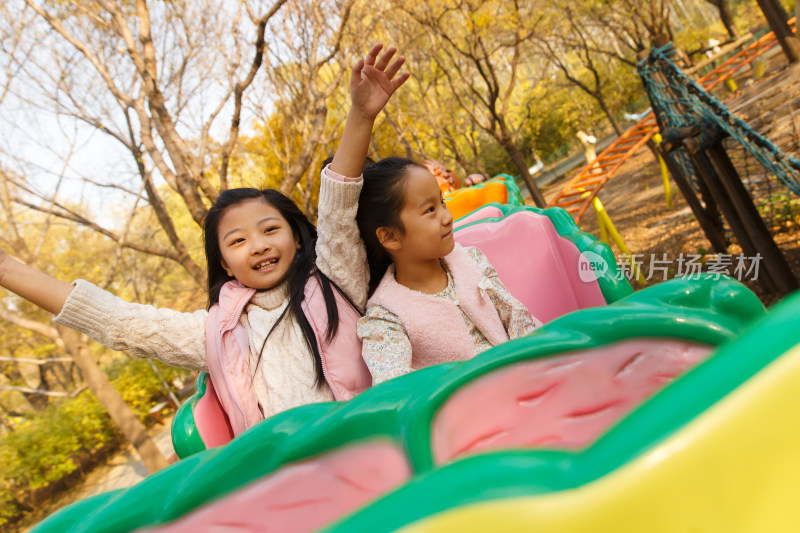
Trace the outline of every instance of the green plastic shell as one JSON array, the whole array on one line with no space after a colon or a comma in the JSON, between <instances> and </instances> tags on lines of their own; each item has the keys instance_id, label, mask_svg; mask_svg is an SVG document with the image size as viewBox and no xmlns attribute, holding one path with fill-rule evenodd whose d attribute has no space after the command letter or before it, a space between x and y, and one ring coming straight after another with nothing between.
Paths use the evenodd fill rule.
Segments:
<instances>
[{"instance_id":1,"label":"green plastic shell","mask_svg":"<svg viewBox=\"0 0 800 533\"><path fill-rule=\"evenodd\" d=\"M177 411L172 423L171 432L173 447L178 457L184 458L208 449L197 429L194 414L195 407L200 400L206 393L207 381L207 372L200 372L196 378L195 387L196 391L194 395L182 404Z\"/></svg>"},{"instance_id":2,"label":"green plastic shell","mask_svg":"<svg viewBox=\"0 0 800 533\"><path fill-rule=\"evenodd\" d=\"M349 402L306 405L278 414L246 431L226 446L199 453L150 476L134 487L69 506L38 525L34 532L121 532L168 522L288 465L352 443L379 440L393 442L406 452L414 477L406 484L329 527L327 531L392 531L422 518L472 502L548 492L578 486L610 472L648 450L751 377L798 340L796 328L800 297L791 299L764 319L764 309L754 294L733 279L708 277L672 280L628 296L608 306L577 311L557 319L531 335L495 347L466 362L429 367L375 386ZM516 362L559 355L629 339L653 337L688 340L719 347L715 354L642 404L587 449L576 452L532 450L499 451L463 458L440 467L433 464L430 443L431 422L443 403L460 387L494 370Z\"/></svg>"}]
</instances>

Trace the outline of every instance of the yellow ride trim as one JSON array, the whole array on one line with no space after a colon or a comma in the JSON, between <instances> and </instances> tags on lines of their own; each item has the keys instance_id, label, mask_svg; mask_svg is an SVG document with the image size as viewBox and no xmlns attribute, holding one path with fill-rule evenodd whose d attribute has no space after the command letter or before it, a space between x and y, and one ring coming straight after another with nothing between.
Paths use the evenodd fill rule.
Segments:
<instances>
[{"instance_id":1,"label":"yellow ride trim","mask_svg":"<svg viewBox=\"0 0 800 533\"><path fill-rule=\"evenodd\" d=\"M620 252L629 258L631 266L631 272L640 286L645 285L645 279L639 267L610 218L598 197L592 198L592 204L596 213L600 236L600 240L604 242L610 246L613 241L617 246ZM588 196L591 192L587 191L582 197Z\"/></svg>"}]
</instances>

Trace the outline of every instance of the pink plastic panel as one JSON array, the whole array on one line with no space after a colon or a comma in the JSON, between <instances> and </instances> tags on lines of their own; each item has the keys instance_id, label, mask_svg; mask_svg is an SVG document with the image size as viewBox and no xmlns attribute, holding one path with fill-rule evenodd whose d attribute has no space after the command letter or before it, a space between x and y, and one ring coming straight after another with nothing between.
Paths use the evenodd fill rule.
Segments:
<instances>
[{"instance_id":1,"label":"pink plastic panel","mask_svg":"<svg viewBox=\"0 0 800 533\"><path fill-rule=\"evenodd\" d=\"M196 405L193 412L197 429L203 441L208 449L226 444L232 440L233 434L226 415L219 400L214 386L209 375L206 379L207 388L206 392Z\"/></svg>"},{"instance_id":2,"label":"pink plastic panel","mask_svg":"<svg viewBox=\"0 0 800 533\"><path fill-rule=\"evenodd\" d=\"M459 389L443 406L435 418L432 434L434 460L440 464L461 456L496 449L525 448L579 449L590 445L614 424L684 371L706 358L712 349L708 346L675 340L641 339L620 342L609 346L513 364L485 375Z\"/></svg>"},{"instance_id":3,"label":"pink plastic panel","mask_svg":"<svg viewBox=\"0 0 800 533\"><path fill-rule=\"evenodd\" d=\"M574 310L589 307L607 305L596 280L582 281L579 276L579 263L580 253L574 244L558 235L549 219L545 216L528 211L520 211L494 223L477 224L455 232L455 240L465 246L475 246L485 253L503 281L512 294L526 306L533 315L545 323Z\"/></svg>"},{"instance_id":4,"label":"pink plastic panel","mask_svg":"<svg viewBox=\"0 0 800 533\"><path fill-rule=\"evenodd\" d=\"M410 470L404 454L392 443L374 442L339 449L305 462L284 467L269 476L200 509L170 524L149 531L164 533L194 533L200 531L300 533L314 531L352 512L379 496L406 482L410 476Z\"/></svg>"},{"instance_id":5,"label":"pink plastic panel","mask_svg":"<svg viewBox=\"0 0 800 533\"><path fill-rule=\"evenodd\" d=\"M496 217L499 218L503 216L503 212L496 206L484 206L459 219L454 222L454 228L457 228L467 224L488 218L492 218Z\"/></svg>"}]
</instances>

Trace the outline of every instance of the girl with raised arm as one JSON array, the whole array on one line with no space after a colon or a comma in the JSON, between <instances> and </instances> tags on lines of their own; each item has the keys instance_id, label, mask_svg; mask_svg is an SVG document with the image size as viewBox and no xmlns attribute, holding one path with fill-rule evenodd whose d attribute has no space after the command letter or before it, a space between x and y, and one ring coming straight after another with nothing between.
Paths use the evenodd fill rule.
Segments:
<instances>
[{"instance_id":1,"label":"girl with raised arm","mask_svg":"<svg viewBox=\"0 0 800 533\"><path fill-rule=\"evenodd\" d=\"M364 167L374 120L390 96L410 75L404 74L393 81L403 57L397 59L396 68L386 66L395 49L389 49L375 65L370 62L377 55L378 45L363 64L357 65L351 80L353 104L340 145L331 164L323 170L323 176L346 180L364 181L357 212L358 228L366 247L373 293L367 304L366 316L359 320L358 335L363 341L363 357L369 368L374 384L432 364L468 359L493 346L528 333L541 324L506 289L482 252L476 248L462 249L453 239L453 220L444 203L436 179L424 166L406 159L388 158ZM321 207L328 202L320 199ZM387 76L379 76L385 69Z\"/></svg>"},{"instance_id":2,"label":"girl with raised arm","mask_svg":"<svg viewBox=\"0 0 800 533\"><path fill-rule=\"evenodd\" d=\"M368 302L366 315L359 320L358 333L363 342L363 357L369 367L374 384L434 364L469 359L493 346L529 333L542 324L506 288L484 254L477 247L464 248L455 242L453 234L453 219L446 206L435 177L422 165L403 158L386 158L366 168L356 219L366 246L373 292Z\"/></svg>"}]
</instances>

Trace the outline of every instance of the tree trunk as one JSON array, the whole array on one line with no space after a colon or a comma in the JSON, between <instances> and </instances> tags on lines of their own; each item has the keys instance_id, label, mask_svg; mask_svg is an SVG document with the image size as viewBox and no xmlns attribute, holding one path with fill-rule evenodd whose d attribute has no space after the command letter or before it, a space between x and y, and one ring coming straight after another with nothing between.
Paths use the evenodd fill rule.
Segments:
<instances>
[{"instance_id":1,"label":"tree trunk","mask_svg":"<svg viewBox=\"0 0 800 533\"><path fill-rule=\"evenodd\" d=\"M794 36L787 23L787 15L778 0L756 0L764 15L769 25L774 32L789 62L794 63L800 61L800 40Z\"/></svg>"},{"instance_id":2,"label":"tree trunk","mask_svg":"<svg viewBox=\"0 0 800 533\"><path fill-rule=\"evenodd\" d=\"M517 167L527 187L536 206L542 208L546 208L546 203L540 190L529 172L525 158L521 150L508 135L504 135L501 133L496 137Z\"/></svg>"},{"instance_id":3,"label":"tree trunk","mask_svg":"<svg viewBox=\"0 0 800 533\"><path fill-rule=\"evenodd\" d=\"M740 35L735 25L732 11L730 5L729 0L719 0L719 5L717 6L719 10L720 18L724 25L732 40L739 39Z\"/></svg>"},{"instance_id":4,"label":"tree trunk","mask_svg":"<svg viewBox=\"0 0 800 533\"><path fill-rule=\"evenodd\" d=\"M608 118L612 127L615 131L618 136L620 136L624 133L624 129L618 120L611 111L606 103L602 94L599 90L595 96L596 100L597 98L598 103Z\"/></svg>"},{"instance_id":5,"label":"tree trunk","mask_svg":"<svg viewBox=\"0 0 800 533\"><path fill-rule=\"evenodd\" d=\"M17 363L9 363L4 372L6 377L12 385L18 383L23 386L32 386L36 389L36 384L30 384L25 378L19 368ZM20 391L25 400L34 411L40 412L47 408L49 401L47 397L43 395L29 392Z\"/></svg>"},{"instance_id":6,"label":"tree trunk","mask_svg":"<svg viewBox=\"0 0 800 533\"><path fill-rule=\"evenodd\" d=\"M137 417L124 401L119 393L111 384L106 375L100 368L91 356L87 346L76 333L63 327L58 327L67 350L81 371L91 392L106 409L114 422L123 433L125 437L136 449L149 473L155 472L167 466L167 460L150 437Z\"/></svg>"}]
</instances>

